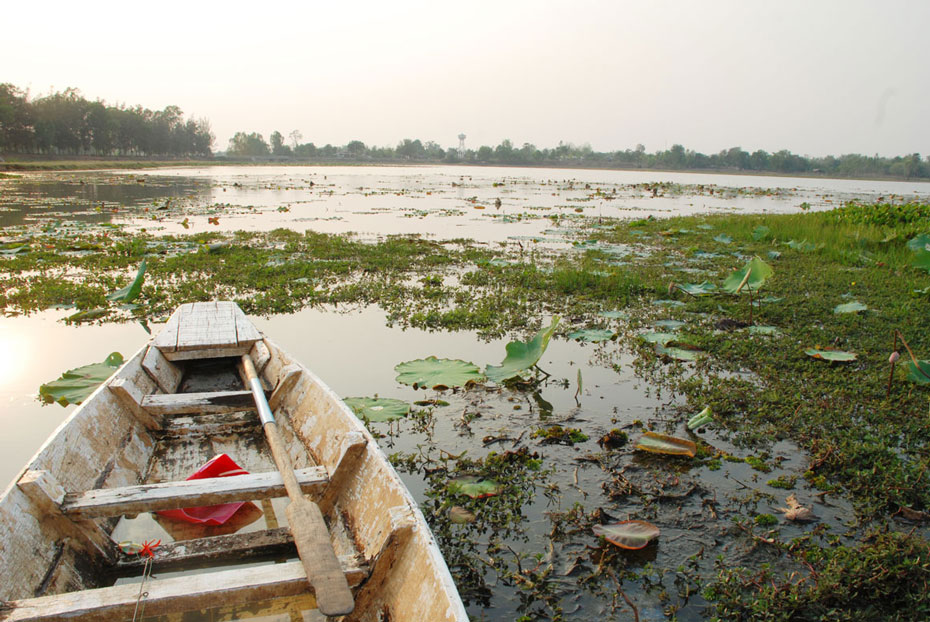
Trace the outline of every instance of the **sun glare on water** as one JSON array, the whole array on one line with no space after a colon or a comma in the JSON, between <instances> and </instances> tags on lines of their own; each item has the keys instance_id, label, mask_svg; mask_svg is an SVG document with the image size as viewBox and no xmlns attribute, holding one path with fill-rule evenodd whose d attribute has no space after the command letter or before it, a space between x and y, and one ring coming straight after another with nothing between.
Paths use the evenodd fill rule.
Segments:
<instances>
[{"instance_id":1,"label":"sun glare on water","mask_svg":"<svg viewBox=\"0 0 930 622\"><path fill-rule=\"evenodd\" d=\"M11 391L13 386L26 374L32 354L27 337L3 326L0 330L0 391Z\"/></svg>"}]
</instances>

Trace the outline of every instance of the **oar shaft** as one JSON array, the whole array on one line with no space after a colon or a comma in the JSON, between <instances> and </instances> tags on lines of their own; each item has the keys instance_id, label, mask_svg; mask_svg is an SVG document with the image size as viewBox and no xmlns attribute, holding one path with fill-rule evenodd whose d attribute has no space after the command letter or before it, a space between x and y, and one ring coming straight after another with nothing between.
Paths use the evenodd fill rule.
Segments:
<instances>
[{"instance_id":1,"label":"oar shaft","mask_svg":"<svg viewBox=\"0 0 930 622\"><path fill-rule=\"evenodd\" d=\"M313 588L320 612L327 616L335 616L349 614L354 609L354 599L334 550L321 511L317 505L303 496L291 463L287 449L282 439L250 356L246 353L241 359L246 380L252 392L272 455L284 482L290 502L286 509L288 523L309 581Z\"/></svg>"}]
</instances>

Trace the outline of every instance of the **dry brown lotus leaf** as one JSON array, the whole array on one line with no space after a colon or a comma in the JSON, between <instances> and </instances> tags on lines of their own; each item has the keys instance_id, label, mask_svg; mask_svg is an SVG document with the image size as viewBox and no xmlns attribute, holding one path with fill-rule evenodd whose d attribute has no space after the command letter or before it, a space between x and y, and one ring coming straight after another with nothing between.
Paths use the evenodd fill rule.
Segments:
<instances>
[{"instance_id":1,"label":"dry brown lotus leaf","mask_svg":"<svg viewBox=\"0 0 930 622\"><path fill-rule=\"evenodd\" d=\"M808 522L818 519L812 510L801 505L794 494L790 494L786 500L788 508L777 508L778 511L783 512L786 519L797 522Z\"/></svg>"}]
</instances>

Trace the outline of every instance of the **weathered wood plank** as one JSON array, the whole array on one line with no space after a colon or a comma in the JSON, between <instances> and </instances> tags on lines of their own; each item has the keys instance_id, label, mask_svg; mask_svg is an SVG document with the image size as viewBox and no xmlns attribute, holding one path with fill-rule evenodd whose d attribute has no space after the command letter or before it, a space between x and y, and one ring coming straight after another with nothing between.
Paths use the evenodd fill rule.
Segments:
<instances>
[{"instance_id":1,"label":"weathered wood plank","mask_svg":"<svg viewBox=\"0 0 930 622\"><path fill-rule=\"evenodd\" d=\"M40 510L39 514L47 520L54 522L58 530L76 539L79 548L93 552L111 563L116 560L117 552L115 545L101 526L90 520L74 520L62 514L61 505L66 496L65 491L51 473L43 470L28 470L17 482L17 486L32 502Z\"/></svg>"},{"instance_id":2,"label":"weathered wood plank","mask_svg":"<svg viewBox=\"0 0 930 622\"><path fill-rule=\"evenodd\" d=\"M274 564L150 581L146 582L145 616L149 617L192 610L199 610L226 605L302 594L309 589L302 563L296 561L279 564ZM77 620L83 622L99 622L131 618L139 597L139 584L129 584L5 603L4 622ZM341 558L340 562L349 585L358 586L368 574L366 568L358 566L353 558Z\"/></svg>"},{"instance_id":3,"label":"weathered wood plank","mask_svg":"<svg viewBox=\"0 0 930 622\"><path fill-rule=\"evenodd\" d=\"M255 343L250 351L250 355L257 373L260 375L263 373L265 367L271 358L271 354L269 349L263 339Z\"/></svg>"},{"instance_id":4,"label":"weathered wood plank","mask_svg":"<svg viewBox=\"0 0 930 622\"><path fill-rule=\"evenodd\" d=\"M336 466L331 476L329 484L318 501L319 506L324 515L329 515L340 493L346 491L352 477L363 460L367 446L367 440L361 432L349 431L343 441L342 453Z\"/></svg>"},{"instance_id":5,"label":"weathered wood plank","mask_svg":"<svg viewBox=\"0 0 930 622\"><path fill-rule=\"evenodd\" d=\"M162 352L169 361L178 361L198 359L221 358L237 357L249 352L249 347L236 345L235 346L226 348L209 348L170 352Z\"/></svg>"},{"instance_id":6,"label":"weathered wood plank","mask_svg":"<svg viewBox=\"0 0 930 622\"><path fill-rule=\"evenodd\" d=\"M180 383L183 373L181 369L165 358L161 351L156 347L149 347L147 350L142 362L142 367L155 382L162 391L167 394L174 393Z\"/></svg>"},{"instance_id":7,"label":"weathered wood plank","mask_svg":"<svg viewBox=\"0 0 930 622\"><path fill-rule=\"evenodd\" d=\"M129 379L117 377L111 380L108 385L108 389L120 399L123 404L141 424L150 430L159 430L163 425L163 419L158 415L145 409L142 404L145 397L140 389Z\"/></svg>"},{"instance_id":8,"label":"weathered wood plank","mask_svg":"<svg viewBox=\"0 0 930 622\"><path fill-rule=\"evenodd\" d=\"M154 550L153 572L157 573L184 566L199 566L227 559L233 559L237 561L288 551L294 551L293 538L288 527L278 527L255 532L241 533L185 540L162 544ZM146 560L143 556L124 556L117 565L120 570L129 573L134 569L139 569L140 574Z\"/></svg>"},{"instance_id":9,"label":"weathered wood plank","mask_svg":"<svg viewBox=\"0 0 930 622\"><path fill-rule=\"evenodd\" d=\"M191 415L182 415L168 418L164 426L157 434L159 439L175 439L181 437L206 436L238 435L250 433L261 434L260 423L254 412L240 411L232 413L219 413Z\"/></svg>"},{"instance_id":10,"label":"weathered wood plank","mask_svg":"<svg viewBox=\"0 0 930 622\"><path fill-rule=\"evenodd\" d=\"M194 414L209 413L223 413L247 410L255 411L255 406L251 391L225 391L194 393L168 394L154 394L142 396L141 405L144 410L154 415Z\"/></svg>"},{"instance_id":11,"label":"weathered wood plank","mask_svg":"<svg viewBox=\"0 0 930 622\"><path fill-rule=\"evenodd\" d=\"M231 302L216 302L194 303L190 310L181 316L178 332L177 351L192 350L221 349L238 346L234 308L237 306Z\"/></svg>"},{"instance_id":12,"label":"weathered wood plank","mask_svg":"<svg viewBox=\"0 0 930 622\"><path fill-rule=\"evenodd\" d=\"M68 493L60 507L66 515L78 518L92 518L177 508L201 506L274 497L286 496L283 480L279 472L266 472L238 476L191 480L106 489L98 489L80 493ZM311 467L295 471L302 491L306 494L319 494L328 481L328 475L323 467Z\"/></svg>"},{"instance_id":13,"label":"weathered wood plank","mask_svg":"<svg viewBox=\"0 0 930 622\"><path fill-rule=\"evenodd\" d=\"M279 406L282 400L286 398L288 394L294 387L298 381L302 373L300 365L292 364L282 369L277 385L274 389L271 396L268 400L270 409L273 411Z\"/></svg>"},{"instance_id":14,"label":"weathered wood plank","mask_svg":"<svg viewBox=\"0 0 930 622\"><path fill-rule=\"evenodd\" d=\"M192 304L188 303L178 307L155 338L152 343L164 353L169 352L174 352L177 347L178 330L180 325L180 316Z\"/></svg>"},{"instance_id":15,"label":"weathered wood plank","mask_svg":"<svg viewBox=\"0 0 930 622\"><path fill-rule=\"evenodd\" d=\"M262 338L261 334L248 317L244 313L238 305L234 305L234 312L237 334L237 340L240 345L251 345L261 340Z\"/></svg>"}]
</instances>

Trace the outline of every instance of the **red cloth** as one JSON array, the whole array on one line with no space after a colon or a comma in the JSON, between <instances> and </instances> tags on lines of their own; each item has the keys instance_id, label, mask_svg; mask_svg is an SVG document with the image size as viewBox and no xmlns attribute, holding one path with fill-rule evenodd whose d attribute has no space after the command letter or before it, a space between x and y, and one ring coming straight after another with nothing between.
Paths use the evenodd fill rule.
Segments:
<instances>
[{"instance_id":1,"label":"red cloth","mask_svg":"<svg viewBox=\"0 0 930 622\"><path fill-rule=\"evenodd\" d=\"M246 502L235 502L226 504L158 511L159 515L176 520L196 524L221 525L227 521ZM243 475L249 473L224 453L216 456L210 460L194 473L187 480Z\"/></svg>"}]
</instances>

